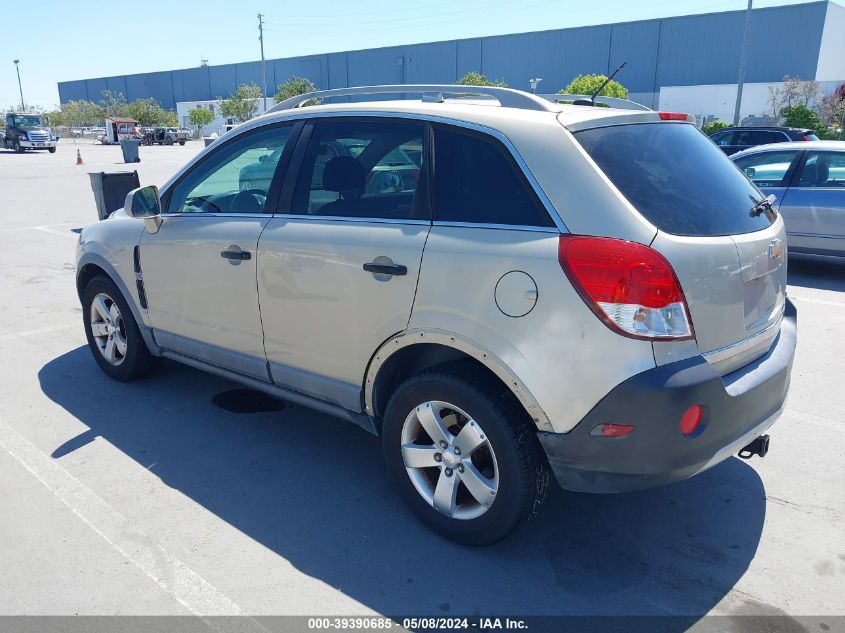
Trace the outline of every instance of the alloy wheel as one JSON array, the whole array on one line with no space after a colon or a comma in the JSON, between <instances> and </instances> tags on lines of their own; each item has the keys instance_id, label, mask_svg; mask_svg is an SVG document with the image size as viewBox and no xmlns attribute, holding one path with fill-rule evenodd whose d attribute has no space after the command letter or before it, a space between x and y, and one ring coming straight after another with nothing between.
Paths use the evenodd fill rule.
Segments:
<instances>
[{"instance_id":1,"label":"alloy wheel","mask_svg":"<svg viewBox=\"0 0 845 633\"><path fill-rule=\"evenodd\" d=\"M403 425L401 436L402 456L406 471L417 491L429 505L442 514L455 519L468 520L477 518L485 513L495 501L499 483L499 471L494 451L489 439L480 424L455 405L440 401L428 401L417 406L408 416Z\"/></svg>"},{"instance_id":2,"label":"alloy wheel","mask_svg":"<svg viewBox=\"0 0 845 633\"><path fill-rule=\"evenodd\" d=\"M118 306L107 293L99 293L93 299L90 309L90 323L93 339L100 353L107 362L114 366L120 365L125 359L127 351L126 327Z\"/></svg>"}]
</instances>

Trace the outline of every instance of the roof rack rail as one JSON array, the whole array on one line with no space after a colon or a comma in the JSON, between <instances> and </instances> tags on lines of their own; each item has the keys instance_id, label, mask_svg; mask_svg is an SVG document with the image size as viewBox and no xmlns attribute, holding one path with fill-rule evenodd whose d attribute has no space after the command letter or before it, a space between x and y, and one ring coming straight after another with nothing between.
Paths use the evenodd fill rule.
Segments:
<instances>
[{"instance_id":1,"label":"roof rack rail","mask_svg":"<svg viewBox=\"0 0 845 633\"><path fill-rule=\"evenodd\" d=\"M565 94L555 93L557 94L547 94L535 95L539 97L555 103L570 103L573 105L579 105L592 106L592 101L593 97L591 95ZM641 104L630 100L621 98L604 96L596 96L595 101L612 108L646 111L652 111L652 109Z\"/></svg>"},{"instance_id":2,"label":"roof rack rail","mask_svg":"<svg viewBox=\"0 0 845 633\"><path fill-rule=\"evenodd\" d=\"M406 85L383 85L342 88L316 91L289 98L268 109L264 114L295 108L313 99L359 95L390 94L422 94L423 101L434 102L444 102L444 94L455 95L467 95L491 97L497 100L501 106L538 111L557 111L549 104L550 100L522 91L509 88L447 84L410 84Z\"/></svg>"}]
</instances>

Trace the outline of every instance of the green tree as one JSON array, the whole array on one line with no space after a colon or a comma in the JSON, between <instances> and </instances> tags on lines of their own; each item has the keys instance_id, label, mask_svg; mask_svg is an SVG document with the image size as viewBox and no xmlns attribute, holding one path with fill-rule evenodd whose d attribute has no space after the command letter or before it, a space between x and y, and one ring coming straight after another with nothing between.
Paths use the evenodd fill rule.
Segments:
<instances>
[{"instance_id":1,"label":"green tree","mask_svg":"<svg viewBox=\"0 0 845 633\"><path fill-rule=\"evenodd\" d=\"M229 97L221 102L218 108L221 116L233 119L238 122L244 122L254 117L258 110L259 105L258 101L262 96L261 88L256 83L250 83L238 86L235 92L231 93Z\"/></svg>"},{"instance_id":2,"label":"green tree","mask_svg":"<svg viewBox=\"0 0 845 633\"><path fill-rule=\"evenodd\" d=\"M43 112L42 115L45 121L48 126L53 127L63 126L67 125L64 114L60 108L55 110Z\"/></svg>"},{"instance_id":3,"label":"green tree","mask_svg":"<svg viewBox=\"0 0 845 633\"><path fill-rule=\"evenodd\" d=\"M471 71L467 73L455 83L458 85L481 86L502 87L508 87L507 83L501 80L491 80L481 73L475 71Z\"/></svg>"},{"instance_id":4,"label":"green tree","mask_svg":"<svg viewBox=\"0 0 845 633\"><path fill-rule=\"evenodd\" d=\"M572 80L566 87L560 90L558 94L591 95L597 91L605 80L607 80L607 76L602 74L591 74L587 75L579 75ZM606 96L620 98L628 98L629 90L615 80L611 80L602 90L599 96Z\"/></svg>"},{"instance_id":5,"label":"green tree","mask_svg":"<svg viewBox=\"0 0 845 633\"><path fill-rule=\"evenodd\" d=\"M118 92L113 92L109 90L103 90L101 93L102 98L98 105L99 105L105 116L123 116L123 110L127 104L126 99L122 93Z\"/></svg>"},{"instance_id":6,"label":"green tree","mask_svg":"<svg viewBox=\"0 0 845 633\"><path fill-rule=\"evenodd\" d=\"M143 126L152 126L161 125L170 127L178 124L178 120L172 112L164 109L154 98L148 98L144 99L139 99L126 104L121 109L120 115L140 121L138 122Z\"/></svg>"},{"instance_id":7,"label":"green tree","mask_svg":"<svg viewBox=\"0 0 845 633\"><path fill-rule=\"evenodd\" d=\"M279 85L276 93L273 98L276 103L281 102L289 98L316 91L316 87L309 79L302 77L294 76L284 83ZM304 103L305 106L318 104L319 100L313 99Z\"/></svg>"},{"instance_id":8,"label":"green tree","mask_svg":"<svg viewBox=\"0 0 845 633\"><path fill-rule=\"evenodd\" d=\"M805 128L814 130L817 136L823 140L833 140L838 138L838 133L830 128L822 122L817 113L805 105L800 104L792 106L784 106L780 111L784 126L790 127Z\"/></svg>"},{"instance_id":9,"label":"green tree","mask_svg":"<svg viewBox=\"0 0 845 633\"><path fill-rule=\"evenodd\" d=\"M93 126L103 123L104 114L103 109L98 105L86 100L71 100L61 106L61 110L65 125L73 127L88 126Z\"/></svg>"},{"instance_id":10,"label":"green tree","mask_svg":"<svg viewBox=\"0 0 845 633\"><path fill-rule=\"evenodd\" d=\"M201 128L206 125L212 123L215 117L212 111L203 107L197 106L189 111L189 123L197 127L198 132L201 136Z\"/></svg>"},{"instance_id":11,"label":"green tree","mask_svg":"<svg viewBox=\"0 0 845 633\"><path fill-rule=\"evenodd\" d=\"M731 127L731 124L725 121L717 119L707 123L703 125L701 129L705 134L709 135L719 130Z\"/></svg>"}]
</instances>

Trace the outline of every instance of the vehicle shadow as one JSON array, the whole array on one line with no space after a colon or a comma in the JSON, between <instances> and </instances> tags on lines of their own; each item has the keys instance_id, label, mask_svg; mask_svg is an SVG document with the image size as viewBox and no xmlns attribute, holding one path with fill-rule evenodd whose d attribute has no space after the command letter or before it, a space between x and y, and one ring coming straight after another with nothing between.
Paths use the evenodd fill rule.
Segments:
<instances>
[{"instance_id":1,"label":"vehicle shadow","mask_svg":"<svg viewBox=\"0 0 845 633\"><path fill-rule=\"evenodd\" d=\"M351 425L290 404L275 413L234 414L212 405L211 397L235 384L168 362L154 378L129 384L115 382L102 375L83 346L48 362L38 373L42 391L90 429L55 449L52 458L59 460L99 436L150 470L162 480L310 576L317 578L377 612L388 614L438 615L667 614L696 617L707 612L731 590L754 558L765 517L765 491L754 469L735 458L691 480L654 490L605 496L565 493L555 487L539 514L523 529L502 543L486 548L465 548L447 542L421 526L405 508L388 480L377 439Z\"/></svg>"},{"instance_id":2,"label":"vehicle shadow","mask_svg":"<svg viewBox=\"0 0 845 633\"><path fill-rule=\"evenodd\" d=\"M809 255L802 255L790 254L788 265L788 284L801 287L845 292L845 258L822 257Z\"/></svg>"}]
</instances>

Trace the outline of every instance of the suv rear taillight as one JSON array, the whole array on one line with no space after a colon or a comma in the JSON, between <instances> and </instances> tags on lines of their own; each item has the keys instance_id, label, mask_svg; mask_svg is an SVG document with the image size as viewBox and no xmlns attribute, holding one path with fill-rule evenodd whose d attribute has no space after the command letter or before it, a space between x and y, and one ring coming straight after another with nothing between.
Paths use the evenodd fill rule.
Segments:
<instances>
[{"instance_id":1,"label":"suv rear taillight","mask_svg":"<svg viewBox=\"0 0 845 633\"><path fill-rule=\"evenodd\" d=\"M627 337L649 340L682 340L695 338L685 297L671 265L659 252L641 244L612 238L562 235L559 241L559 262L570 281L588 306L611 329Z\"/></svg>"}]
</instances>

